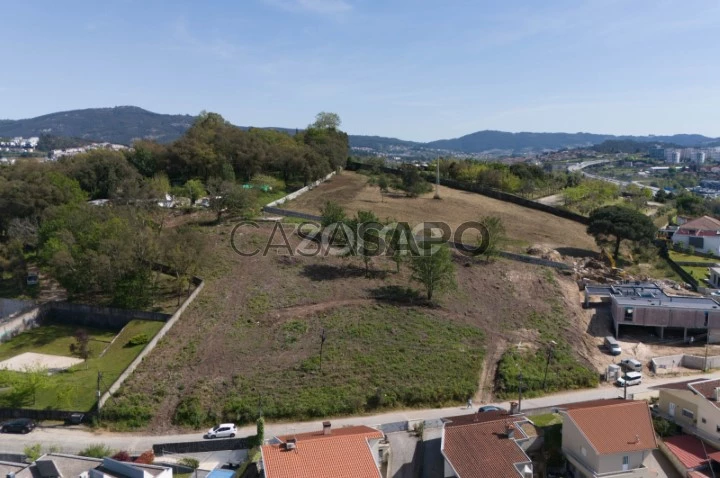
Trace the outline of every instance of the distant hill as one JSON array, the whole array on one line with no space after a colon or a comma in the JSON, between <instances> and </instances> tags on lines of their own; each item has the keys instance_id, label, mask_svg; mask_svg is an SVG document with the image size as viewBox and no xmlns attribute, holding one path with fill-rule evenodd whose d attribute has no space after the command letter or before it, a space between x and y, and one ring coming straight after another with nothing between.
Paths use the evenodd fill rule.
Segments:
<instances>
[{"instance_id":1,"label":"distant hill","mask_svg":"<svg viewBox=\"0 0 720 478\"><path fill-rule=\"evenodd\" d=\"M86 139L123 144L130 144L133 140L141 138L151 138L161 142L170 142L184 133L193 123L194 117L190 115L169 115L153 113L138 107L130 106L122 106L111 108L95 108L60 112L22 120L0 120L0 137L53 135Z\"/></svg>"},{"instance_id":2,"label":"distant hill","mask_svg":"<svg viewBox=\"0 0 720 478\"><path fill-rule=\"evenodd\" d=\"M191 115L170 115L155 113L133 106L121 106L112 108L95 108L54 113L34 118L19 120L0 120L0 137L52 135L124 144L131 144L133 140L143 138L153 139L165 143L172 141L182 135L192 124L195 117ZM395 149L447 150L465 153L481 153L491 151L532 152L594 146L609 140L620 141L633 141L641 143L670 143L682 146L693 146L720 144L720 139L693 134L682 134L670 136L621 136L586 133L541 133L523 132L515 133L487 130L473 133L455 139L446 139L423 143L377 136L349 135L350 145L357 148L369 148L376 151L390 151ZM273 128L293 134L296 129Z\"/></svg>"}]
</instances>

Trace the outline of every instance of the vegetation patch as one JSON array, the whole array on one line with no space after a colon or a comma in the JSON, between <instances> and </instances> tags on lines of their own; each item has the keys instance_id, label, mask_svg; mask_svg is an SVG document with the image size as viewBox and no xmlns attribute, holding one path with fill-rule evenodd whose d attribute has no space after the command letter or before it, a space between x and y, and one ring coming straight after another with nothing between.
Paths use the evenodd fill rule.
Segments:
<instances>
[{"instance_id":1,"label":"vegetation patch","mask_svg":"<svg viewBox=\"0 0 720 478\"><path fill-rule=\"evenodd\" d=\"M0 371L0 386L10 388L0 394L0 406L42 409L55 409L85 411L91 409L96 402L98 372L102 373L101 386L103 391L109 387L144 348L145 344L126 346L130 340L139 335L153 336L163 327L163 322L153 321L133 320L119 333L116 340L110 344L114 335L112 332L85 328L90 338L89 343L90 354L87 360L64 371L49 376L41 371L27 373ZM26 352L34 352L70 356L70 347L77 342L76 333L77 327L50 325L39 327L23 333L0 346L0 357L4 359ZM103 349L106 353L99 357Z\"/></svg>"}]
</instances>

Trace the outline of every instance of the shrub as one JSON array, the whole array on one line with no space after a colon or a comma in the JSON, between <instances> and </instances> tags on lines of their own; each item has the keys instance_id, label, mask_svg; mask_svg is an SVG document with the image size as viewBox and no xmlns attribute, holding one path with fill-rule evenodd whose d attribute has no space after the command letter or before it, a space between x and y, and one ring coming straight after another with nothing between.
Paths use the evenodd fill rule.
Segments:
<instances>
[{"instance_id":1,"label":"shrub","mask_svg":"<svg viewBox=\"0 0 720 478\"><path fill-rule=\"evenodd\" d=\"M666 437L675 435L678 431L678 426L672 422L662 417L653 417L653 426L657 434L661 437Z\"/></svg>"},{"instance_id":2,"label":"shrub","mask_svg":"<svg viewBox=\"0 0 720 478\"><path fill-rule=\"evenodd\" d=\"M35 444L33 445L29 445L24 448L24 452L29 462L33 462L42 456L42 450L40 444Z\"/></svg>"},{"instance_id":3,"label":"shrub","mask_svg":"<svg viewBox=\"0 0 720 478\"><path fill-rule=\"evenodd\" d=\"M112 451L107 445L103 444L95 444L86 448L79 453L80 456L90 457L95 458L103 458L113 455Z\"/></svg>"},{"instance_id":4,"label":"shrub","mask_svg":"<svg viewBox=\"0 0 720 478\"><path fill-rule=\"evenodd\" d=\"M195 470L199 468L200 464L199 460L196 459L191 457L182 457L178 462L179 464Z\"/></svg>"},{"instance_id":5,"label":"shrub","mask_svg":"<svg viewBox=\"0 0 720 478\"><path fill-rule=\"evenodd\" d=\"M141 345L148 343L150 339L147 335L147 334L142 333L144 334L139 334L132 337L127 343L127 347L131 347Z\"/></svg>"},{"instance_id":6,"label":"shrub","mask_svg":"<svg viewBox=\"0 0 720 478\"><path fill-rule=\"evenodd\" d=\"M196 397L186 397L177 405L173 419L173 424L180 425L191 426L196 429L199 429L205 421L206 415L203 411L199 399Z\"/></svg>"},{"instance_id":7,"label":"shrub","mask_svg":"<svg viewBox=\"0 0 720 478\"><path fill-rule=\"evenodd\" d=\"M127 462L131 461L131 457L129 453L126 451L120 451L111 457L111 458L118 461Z\"/></svg>"},{"instance_id":8,"label":"shrub","mask_svg":"<svg viewBox=\"0 0 720 478\"><path fill-rule=\"evenodd\" d=\"M143 452L139 457L135 459L135 463L142 464L147 464L149 465L154 463L155 457L154 453L151 449L147 451Z\"/></svg>"}]
</instances>

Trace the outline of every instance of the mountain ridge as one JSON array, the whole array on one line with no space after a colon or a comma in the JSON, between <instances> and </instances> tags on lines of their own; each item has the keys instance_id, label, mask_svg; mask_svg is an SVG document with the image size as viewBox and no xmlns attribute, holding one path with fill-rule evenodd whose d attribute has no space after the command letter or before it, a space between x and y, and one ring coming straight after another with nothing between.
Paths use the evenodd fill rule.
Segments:
<instances>
[{"instance_id":1,"label":"mountain ridge","mask_svg":"<svg viewBox=\"0 0 720 478\"><path fill-rule=\"evenodd\" d=\"M117 107L92 108L64 111L18 120L0 119L0 137L52 135L73 137L124 144L130 144L137 139L152 139L165 143L170 142L183 134L192 124L196 117L192 115L154 113L136 106L115 106ZM600 134L583 132L573 133L529 132L506 132L494 130L482 130L455 138L437 140L424 143L380 136L362 135L349 135L351 147L385 151L390 151L395 148L414 148L430 150L444 150L462 153L481 153L495 150L525 152L594 146L608 140L631 140L646 143L671 143L683 146L698 146L720 143L720 139L696 134L656 135L641 136ZM296 128L270 127L277 130L292 133ZM245 130L249 126L239 126Z\"/></svg>"}]
</instances>

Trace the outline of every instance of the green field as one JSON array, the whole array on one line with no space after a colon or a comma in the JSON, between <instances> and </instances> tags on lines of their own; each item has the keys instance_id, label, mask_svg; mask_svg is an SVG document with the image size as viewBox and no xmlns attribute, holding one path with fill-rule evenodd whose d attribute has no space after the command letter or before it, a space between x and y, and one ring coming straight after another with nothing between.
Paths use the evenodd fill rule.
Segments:
<instances>
[{"instance_id":1,"label":"green field","mask_svg":"<svg viewBox=\"0 0 720 478\"><path fill-rule=\"evenodd\" d=\"M0 393L0 406L42 409L46 408L85 411L90 410L96 402L96 392L98 372L102 372L102 387L103 391L109 387L146 345L127 346L130 339L144 333L148 338L152 338L164 324L162 322L134 320L125 327L111 344L115 333L110 331L84 328L90 337L90 348L91 354L88 360L65 371L48 376L41 373L32 374L4 371L0 372L0 387L6 387L10 389ZM22 333L0 346L0 358L5 359L26 352L32 352L70 356L70 345L74 340L74 335L77 327L50 324ZM31 382L36 380L35 393L28 393ZM107 348L102 358L98 355Z\"/></svg>"}]
</instances>

